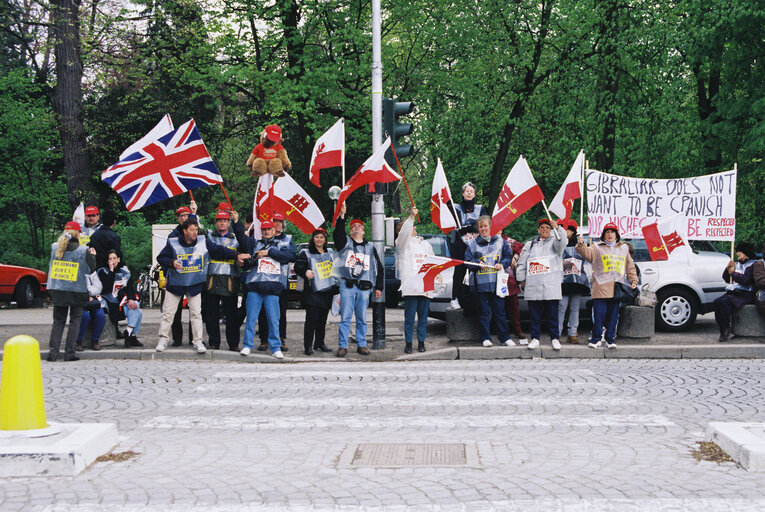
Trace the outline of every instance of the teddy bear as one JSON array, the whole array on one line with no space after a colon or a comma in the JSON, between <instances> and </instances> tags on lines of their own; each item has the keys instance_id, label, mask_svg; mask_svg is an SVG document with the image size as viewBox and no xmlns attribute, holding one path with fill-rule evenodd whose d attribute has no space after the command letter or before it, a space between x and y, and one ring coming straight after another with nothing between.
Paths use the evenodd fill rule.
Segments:
<instances>
[{"instance_id":1,"label":"teddy bear","mask_svg":"<svg viewBox=\"0 0 765 512\"><path fill-rule=\"evenodd\" d=\"M274 124L266 126L260 137L260 143L254 148L247 161L246 166L251 172L251 176L258 177L268 173L279 177L284 176L284 170L291 170L291 164L286 151L282 144L282 131L280 127Z\"/></svg>"}]
</instances>

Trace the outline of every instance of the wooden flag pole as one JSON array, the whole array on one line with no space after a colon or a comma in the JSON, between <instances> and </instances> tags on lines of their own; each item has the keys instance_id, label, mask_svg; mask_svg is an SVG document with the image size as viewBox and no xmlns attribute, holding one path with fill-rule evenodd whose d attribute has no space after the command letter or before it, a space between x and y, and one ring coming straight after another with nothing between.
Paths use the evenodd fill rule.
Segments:
<instances>
[{"instance_id":1,"label":"wooden flag pole","mask_svg":"<svg viewBox=\"0 0 765 512\"><path fill-rule=\"evenodd\" d=\"M546 204L544 200L542 200L542 203L544 208L547 215L548 220L552 221L550 213ZM557 240L561 240L560 234L558 233L557 228L557 224L553 226L552 225L552 230L554 233Z\"/></svg>"},{"instance_id":2,"label":"wooden flag pole","mask_svg":"<svg viewBox=\"0 0 765 512\"><path fill-rule=\"evenodd\" d=\"M415 207L415 205L409 188L398 158L395 149L391 143L390 147L394 155L395 160L405 185L412 207ZM419 216L417 214L417 220L421 223Z\"/></svg>"},{"instance_id":3,"label":"wooden flag pole","mask_svg":"<svg viewBox=\"0 0 765 512\"><path fill-rule=\"evenodd\" d=\"M219 182L219 184L229 205L233 212L233 205L228 195L226 190L223 185L222 182Z\"/></svg>"},{"instance_id":4,"label":"wooden flag pole","mask_svg":"<svg viewBox=\"0 0 765 512\"><path fill-rule=\"evenodd\" d=\"M583 214L585 197L586 181L586 170L589 169L589 162L585 159L583 163L580 182L581 189L580 206L580 227L584 225L584 219Z\"/></svg>"},{"instance_id":5,"label":"wooden flag pole","mask_svg":"<svg viewBox=\"0 0 765 512\"><path fill-rule=\"evenodd\" d=\"M195 201L194 198L193 194L191 190L188 191L190 195L190 201L194 202Z\"/></svg>"}]
</instances>

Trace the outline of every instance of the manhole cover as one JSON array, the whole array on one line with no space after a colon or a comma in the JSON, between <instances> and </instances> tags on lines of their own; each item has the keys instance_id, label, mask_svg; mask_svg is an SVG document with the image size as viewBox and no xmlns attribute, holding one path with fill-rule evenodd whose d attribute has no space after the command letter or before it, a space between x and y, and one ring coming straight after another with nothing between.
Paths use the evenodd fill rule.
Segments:
<instances>
[{"instance_id":1,"label":"manhole cover","mask_svg":"<svg viewBox=\"0 0 765 512\"><path fill-rule=\"evenodd\" d=\"M342 454L339 466L344 467L400 467L423 466L448 466L479 467L478 462L477 450L473 444L459 443L433 444L428 443L362 443L349 446Z\"/></svg>"}]
</instances>

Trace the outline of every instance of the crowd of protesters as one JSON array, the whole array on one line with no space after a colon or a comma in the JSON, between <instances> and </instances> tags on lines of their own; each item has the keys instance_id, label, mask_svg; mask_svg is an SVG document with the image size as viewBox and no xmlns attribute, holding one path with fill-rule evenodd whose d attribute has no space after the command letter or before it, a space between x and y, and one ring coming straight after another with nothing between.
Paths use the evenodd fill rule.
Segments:
<instances>
[{"instance_id":1,"label":"crowd of protesters","mask_svg":"<svg viewBox=\"0 0 765 512\"><path fill-rule=\"evenodd\" d=\"M157 352L183 344L182 310L185 302L189 311L189 342L199 354L222 346L220 321L225 322L226 348L247 357L255 349L256 323L260 340L257 348L280 360L287 350L286 319L289 266L304 280L303 301L306 313L303 329L303 353L332 352L325 337L328 314L335 308L340 317L336 356L347 356L352 321L355 317L356 352L367 357L367 310L372 295L379 299L383 290L384 270L382 259L365 235L364 221L352 218L346 231L346 210L343 204L332 235L333 247L329 247L329 234L322 227L311 233L308 247L298 253L280 214L260 223L259 237L251 229L252 217L243 222L228 203L219 203L213 230L200 226L195 202L175 211L177 223L156 259L166 278L163 294ZM525 345L532 350L540 345L543 319L547 325L553 350L561 350L561 340L578 345L580 312L588 296L592 299L592 328L588 346L615 348L622 289L636 289L640 275L631 255L631 246L621 240L617 225L605 224L599 239L587 245L574 219L538 220L537 235L524 244L504 234L491 234L492 219L483 206L475 203L476 189L470 181L462 186L462 201L453 207L460 226L447 237L451 256L471 264L454 267L450 309L470 308L479 320L479 333L484 347L492 346L492 330L504 346ZM48 361L57 361L68 315L69 325L63 360L75 362L86 344L95 351L108 318L126 348L145 346L139 340L142 315L134 280L122 257L120 237L114 232L116 213L88 206L82 223L70 221L52 248L48 284L54 308ZM417 234L415 222L418 212L414 207L409 217L396 225L396 268L404 305L404 351L411 354L416 333L418 352L426 351L427 323L433 291L424 291L418 265L434 253L431 244ZM736 245L736 259L723 270L723 279L730 282L727 291L713 302L721 343L730 339L732 311L753 303L765 314L765 265L749 242ZM529 308L529 336L521 330L519 299L522 290ZM125 330L117 328L124 319Z\"/></svg>"}]
</instances>

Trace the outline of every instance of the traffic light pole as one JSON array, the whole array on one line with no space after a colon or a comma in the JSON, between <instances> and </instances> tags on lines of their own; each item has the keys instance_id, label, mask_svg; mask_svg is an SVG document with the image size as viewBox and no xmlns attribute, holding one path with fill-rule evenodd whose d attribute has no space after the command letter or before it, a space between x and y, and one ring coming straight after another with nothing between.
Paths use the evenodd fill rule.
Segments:
<instances>
[{"instance_id":1,"label":"traffic light pole","mask_svg":"<svg viewBox=\"0 0 765 512\"><path fill-rule=\"evenodd\" d=\"M372 34L373 58L371 67L372 75L372 132L373 154L382 144L382 73L381 50L381 0L372 0ZM384 265L385 254L384 249L384 203L382 194L373 194L372 199L371 211L372 219L372 240L375 248ZM385 349L385 289L383 288L382 297L378 299L373 295L372 303L373 317L373 349Z\"/></svg>"}]
</instances>

